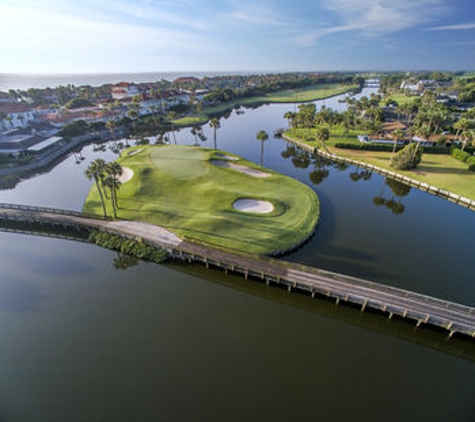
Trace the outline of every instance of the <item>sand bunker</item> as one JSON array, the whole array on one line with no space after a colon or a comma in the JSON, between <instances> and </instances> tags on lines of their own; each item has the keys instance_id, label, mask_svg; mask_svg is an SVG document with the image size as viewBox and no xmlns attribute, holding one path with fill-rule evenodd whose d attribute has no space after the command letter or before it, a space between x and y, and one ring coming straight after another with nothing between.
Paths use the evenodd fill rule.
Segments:
<instances>
[{"instance_id":1,"label":"sand bunker","mask_svg":"<svg viewBox=\"0 0 475 422\"><path fill-rule=\"evenodd\" d=\"M211 160L211 164L221 167L231 168L256 178L264 178L269 177L272 175L269 173L258 170L242 165L222 160Z\"/></svg>"},{"instance_id":2,"label":"sand bunker","mask_svg":"<svg viewBox=\"0 0 475 422\"><path fill-rule=\"evenodd\" d=\"M142 148L140 149L139 149L131 151L126 155L131 156L132 156L136 154L137 154L143 150Z\"/></svg>"},{"instance_id":3,"label":"sand bunker","mask_svg":"<svg viewBox=\"0 0 475 422\"><path fill-rule=\"evenodd\" d=\"M122 173L119 178L118 180L122 183L124 183L128 181L132 178L133 174L133 172L130 168L122 166Z\"/></svg>"},{"instance_id":4,"label":"sand bunker","mask_svg":"<svg viewBox=\"0 0 475 422\"><path fill-rule=\"evenodd\" d=\"M226 155L218 153L214 155L225 160L236 161L240 159L237 157Z\"/></svg>"},{"instance_id":5,"label":"sand bunker","mask_svg":"<svg viewBox=\"0 0 475 422\"><path fill-rule=\"evenodd\" d=\"M272 212L274 208L273 204L267 201L245 198L238 200L234 202L233 207L240 211L252 213L267 213Z\"/></svg>"}]
</instances>

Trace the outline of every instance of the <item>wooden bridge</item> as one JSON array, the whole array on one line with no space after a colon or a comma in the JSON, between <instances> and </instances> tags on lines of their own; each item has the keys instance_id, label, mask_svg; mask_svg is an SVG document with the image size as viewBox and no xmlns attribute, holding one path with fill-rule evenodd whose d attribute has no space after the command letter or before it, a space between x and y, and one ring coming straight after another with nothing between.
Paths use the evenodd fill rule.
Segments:
<instances>
[{"instance_id":1,"label":"wooden bridge","mask_svg":"<svg viewBox=\"0 0 475 422\"><path fill-rule=\"evenodd\" d=\"M475 308L417 293L357 278L326 271L273 258L225 250L181 240L173 234L162 228L146 223L105 219L76 212L47 208L5 204L0 204L0 224L4 229L16 224L24 225L27 231L39 231L47 229L75 231L82 240L92 229L131 238L140 238L149 245L166 250L172 258L192 263L199 262L207 267L211 266L242 275L246 278L260 279L267 283L283 286L290 291L297 290L316 296L330 298L338 304L350 304L360 307L361 311L372 310L392 318L396 316L414 321L417 327L424 325L440 328L447 331L450 338L456 333L475 339Z\"/></svg>"}]
</instances>

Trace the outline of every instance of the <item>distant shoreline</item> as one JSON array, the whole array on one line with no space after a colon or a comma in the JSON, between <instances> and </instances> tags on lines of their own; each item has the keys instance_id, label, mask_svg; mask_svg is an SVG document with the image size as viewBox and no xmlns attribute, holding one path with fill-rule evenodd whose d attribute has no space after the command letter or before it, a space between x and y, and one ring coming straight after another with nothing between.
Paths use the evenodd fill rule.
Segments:
<instances>
[{"instance_id":1,"label":"distant shoreline","mask_svg":"<svg viewBox=\"0 0 475 422\"><path fill-rule=\"evenodd\" d=\"M0 73L0 91L19 90L27 90L31 88L43 89L48 87L54 88L60 85L66 85L70 84L78 86L85 85L90 85L96 87L105 84L112 84L124 81L138 83L155 82L163 79L171 81L179 77L190 76L201 78L205 76L215 76L242 75L262 72L236 72L192 71L182 71L178 72L136 72L129 73L125 72L111 73L45 74L23 73Z\"/></svg>"}]
</instances>

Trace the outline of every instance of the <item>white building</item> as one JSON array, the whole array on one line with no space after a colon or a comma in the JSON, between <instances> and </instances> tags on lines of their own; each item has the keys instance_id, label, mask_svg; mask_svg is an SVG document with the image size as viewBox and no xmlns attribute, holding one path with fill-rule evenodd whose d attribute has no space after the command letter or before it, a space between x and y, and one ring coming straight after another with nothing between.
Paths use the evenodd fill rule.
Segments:
<instances>
[{"instance_id":1,"label":"white building","mask_svg":"<svg viewBox=\"0 0 475 422\"><path fill-rule=\"evenodd\" d=\"M122 82L112 86L111 91L111 92L113 99L117 100L121 100L126 98L130 98L140 93L138 88L137 85L136 85L132 83Z\"/></svg>"},{"instance_id":2,"label":"white building","mask_svg":"<svg viewBox=\"0 0 475 422\"><path fill-rule=\"evenodd\" d=\"M22 104L12 103L0 103L0 114L1 118L0 123L0 129L6 130L20 128L24 128L28 126L31 122L35 121L35 112L30 106Z\"/></svg>"}]
</instances>

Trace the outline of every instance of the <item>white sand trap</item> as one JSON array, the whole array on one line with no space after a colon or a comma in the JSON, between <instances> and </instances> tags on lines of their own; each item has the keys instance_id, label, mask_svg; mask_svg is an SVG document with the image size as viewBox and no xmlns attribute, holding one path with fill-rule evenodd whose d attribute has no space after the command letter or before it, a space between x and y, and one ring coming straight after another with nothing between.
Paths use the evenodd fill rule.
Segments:
<instances>
[{"instance_id":1,"label":"white sand trap","mask_svg":"<svg viewBox=\"0 0 475 422\"><path fill-rule=\"evenodd\" d=\"M227 155L223 155L223 154L218 153L214 155L216 155L216 156L221 158L225 160L236 161L240 159L237 157Z\"/></svg>"},{"instance_id":2,"label":"white sand trap","mask_svg":"<svg viewBox=\"0 0 475 422\"><path fill-rule=\"evenodd\" d=\"M273 212L274 208L273 204L267 201L258 200L252 199L240 199L235 201L233 205L234 208L240 211L252 213L266 213Z\"/></svg>"},{"instance_id":3,"label":"white sand trap","mask_svg":"<svg viewBox=\"0 0 475 422\"><path fill-rule=\"evenodd\" d=\"M122 173L119 178L118 180L122 183L124 183L128 181L132 178L133 174L133 172L130 168L122 166Z\"/></svg>"},{"instance_id":4,"label":"white sand trap","mask_svg":"<svg viewBox=\"0 0 475 422\"><path fill-rule=\"evenodd\" d=\"M231 168L256 178L264 178L269 177L272 175L269 173L258 170L242 165L226 161L220 160L211 160L211 163L216 166L221 167Z\"/></svg>"},{"instance_id":5,"label":"white sand trap","mask_svg":"<svg viewBox=\"0 0 475 422\"><path fill-rule=\"evenodd\" d=\"M140 149L134 150L129 152L128 155L129 156L133 156L133 155L137 154L143 150L142 148Z\"/></svg>"}]
</instances>

